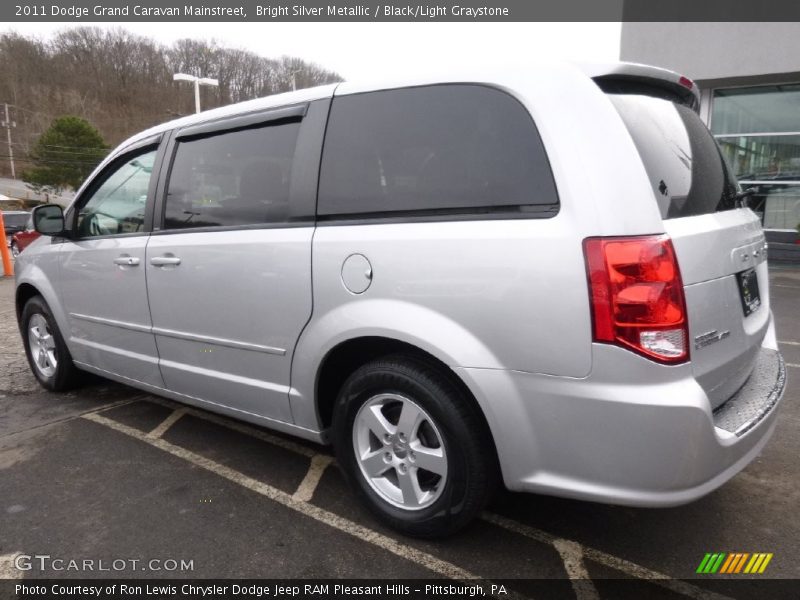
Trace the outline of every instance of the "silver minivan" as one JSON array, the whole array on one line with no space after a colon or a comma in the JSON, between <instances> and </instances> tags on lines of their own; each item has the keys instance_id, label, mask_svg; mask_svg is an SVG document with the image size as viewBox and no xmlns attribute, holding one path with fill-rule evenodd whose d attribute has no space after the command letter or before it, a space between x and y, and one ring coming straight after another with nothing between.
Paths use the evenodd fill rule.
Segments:
<instances>
[{"instance_id":1,"label":"silver minivan","mask_svg":"<svg viewBox=\"0 0 800 600\"><path fill-rule=\"evenodd\" d=\"M501 482L509 489L635 506L669 506L689 502L717 488L758 456L774 429L786 378L771 318L764 232L713 138L698 116L698 91L691 81L672 72L628 63L600 67L532 64L529 69L465 73L380 84L343 83L263 98L194 115L151 128L122 143L91 175L66 212L51 204L34 211L35 228L44 235L17 259L16 307L30 368L46 389L64 391L86 371L173 399L332 446L355 492L384 522L410 535L433 536L455 532L475 516Z\"/></svg>"}]
</instances>

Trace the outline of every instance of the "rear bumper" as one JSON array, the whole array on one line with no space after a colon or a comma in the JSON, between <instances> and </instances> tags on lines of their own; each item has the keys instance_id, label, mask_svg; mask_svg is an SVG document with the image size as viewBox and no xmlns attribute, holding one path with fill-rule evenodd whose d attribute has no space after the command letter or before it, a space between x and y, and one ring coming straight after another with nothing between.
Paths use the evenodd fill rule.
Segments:
<instances>
[{"instance_id":1,"label":"rear bumper","mask_svg":"<svg viewBox=\"0 0 800 600\"><path fill-rule=\"evenodd\" d=\"M707 396L693 377L690 364L666 368L613 346L595 345L593 371L587 378L575 379L499 370L458 369L484 408L495 439L504 480L509 489L635 506L671 506L690 502L716 489L746 466L758 455L775 429L777 411L787 381L782 359L776 350L762 349L752 376L733 398L712 412Z\"/></svg>"}]
</instances>

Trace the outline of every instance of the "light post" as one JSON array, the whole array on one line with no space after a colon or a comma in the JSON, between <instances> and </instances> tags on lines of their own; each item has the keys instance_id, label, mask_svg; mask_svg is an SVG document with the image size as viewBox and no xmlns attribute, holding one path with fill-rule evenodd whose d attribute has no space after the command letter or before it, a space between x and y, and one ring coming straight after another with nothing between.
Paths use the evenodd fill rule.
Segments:
<instances>
[{"instance_id":1,"label":"light post","mask_svg":"<svg viewBox=\"0 0 800 600\"><path fill-rule=\"evenodd\" d=\"M296 91L297 87L296 86L296 75L301 72L301 69L295 69L290 72L292 91Z\"/></svg>"},{"instance_id":2,"label":"light post","mask_svg":"<svg viewBox=\"0 0 800 600\"><path fill-rule=\"evenodd\" d=\"M188 81L194 83L195 107L197 113L201 112L200 105L200 90L199 92L200 85L218 86L218 80L210 78L200 78L192 75L181 73L176 73L173 77L173 81Z\"/></svg>"}]
</instances>

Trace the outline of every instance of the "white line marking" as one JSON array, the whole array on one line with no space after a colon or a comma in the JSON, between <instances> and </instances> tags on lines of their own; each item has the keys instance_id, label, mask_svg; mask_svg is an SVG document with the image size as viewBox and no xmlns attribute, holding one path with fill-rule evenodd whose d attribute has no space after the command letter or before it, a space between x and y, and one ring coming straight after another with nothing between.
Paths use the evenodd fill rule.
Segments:
<instances>
[{"instance_id":1,"label":"white line marking","mask_svg":"<svg viewBox=\"0 0 800 600\"><path fill-rule=\"evenodd\" d=\"M317 454L312 457L308 471L292 497L297 501L310 502L318 484L326 468L333 462L333 458L328 455Z\"/></svg>"},{"instance_id":2,"label":"white line marking","mask_svg":"<svg viewBox=\"0 0 800 600\"><path fill-rule=\"evenodd\" d=\"M792 341L783 341L779 340L778 343L780 344L787 345L791 345L800 346L800 342Z\"/></svg>"},{"instance_id":3,"label":"white line marking","mask_svg":"<svg viewBox=\"0 0 800 600\"><path fill-rule=\"evenodd\" d=\"M577 542L561 539L557 539L553 541L553 545L560 555L576 596L577 600L600 600L600 596L591 579L583 561L583 550L581 545Z\"/></svg>"},{"instance_id":4,"label":"white line marking","mask_svg":"<svg viewBox=\"0 0 800 600\"><path fill-rule=\"evenodd\" d=\"M657 585L697 600L733 600L729 597L708 591L683 581L672 579L667 575L654 571L596 549L581 545L583 557L624 573L633 577L646 580L650 583ZM480 517L486 521L540 542L554 545L559 539L551 534L493 513L483 513Z\"/></svg>"},{"instance_id":5,"label":"white line marking","mask_svg":"<svg viewBox=\"0 0 800 600\"><path fill-rule=\"evenodd\" d=\"M272 444L301 455L311 458L319 453L313 449L293 441L282 438L243 423L187 406L183 406L185 414L202 419ZM151 402L174 409L180 403L152 396L147 398L146 401Z\"/></svg>"},{"instance_id":6,"label":"white line marking","mask_svg":"<svg viewBox=\"0 0 800 600\"><path fill-rule=\"evenodd\" d=\"M786 363L786 366L796 368L800 368L800 364Z\"/></svg>"},{"instance_id":7,"label":"white line marking","mask_svg":"<svg viewBox=\"0 0 800 600\"><path fill-rule=\"evenodd\" d=\"M0 580L17 579L22 579L22 574L14 567L14 559L22 552L15 552L10 554L0 555Z\"/></svg>"},{"instance_id":8,"label":"white line marking","mask_svg":"<svg viewBox=\"0 0 800 600\"><path fill-rule=\"evenodd\" d=\"M152 439L156 438L160 438L186 413L186 409L176 409L163 421L160 424L147 434L147 437Z\"/></svg>"},{"instance_id":9,"label":"white line marking","mask_svg":"<svg viewBox=\"0 0 800 600\"><path fill-rule=\"evenodd\" d=\"M637 564L592 548L581 545L584 557L637 578L648 580L654 584L698 600L731 600L729 597L711 592L685 582L671 579L670 576L642 567ZM305 446L270 434L254 427L190 407L184 407L186 413L199 418L279 446L312 459L316 456L324 456ZM515 532L545 544L556 546L555 542L561 539L548 533L493 513L483 513L481 518L510 531ZM150 443L140 432L110 420L96 413L89 413L82 417L110 426L123 432L143 440ZM178 403L157 397L149 397L143 400L157 403L172 408ZM195 455L176 446L173 446L159 439L158 448L163 444L188 454ZM382 537L386 537L363 527L364 531ZM468 579L468 577L452 577L456 579ZM788 364L788 366L800 367L800 365ZM561 540L565 542L573 542L570 540ZM295 494L301 491L299 487ZM394 544L393 540L386 538ZM297 502L292 496L292 501ZM347 523L351 522L343 519Z\"/></svg>"},{"instance_id":10,"label":"white line marking","mask_svg":"<svg viewBox=\"0 0 800 600\"><path fill-rule=\"evenodd\" d=\"M445 577L458 580L471 580L479 577L459 567L432 555L406 546L391 538L311 504L297 500L287 493L185 449L171 444L160 438L150 438L142 432L97 414L86 414L84 418L132 437L253 491L302 514L361 540L372 544Z\"/></svg>"}]
</instances>

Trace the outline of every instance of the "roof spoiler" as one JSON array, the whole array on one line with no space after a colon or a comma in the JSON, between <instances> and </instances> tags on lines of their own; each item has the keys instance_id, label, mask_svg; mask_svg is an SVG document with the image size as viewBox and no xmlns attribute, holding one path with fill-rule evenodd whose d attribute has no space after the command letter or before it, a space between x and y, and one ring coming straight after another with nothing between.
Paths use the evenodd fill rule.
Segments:
<instances>
[{"instance_id":1,"label":"roof spoiler","mask_svg":"<svg viewBox=\"0 0 800 600\"><path fill-rule=\"evenodd\" d=\"M618 63L609 65L583 65L583 69L605 93L640 94L658 97L682 104L699 113L700 99L698 87L692 80L673 71L650 66L633 63Z\"/></svg>"}]
</instances>

